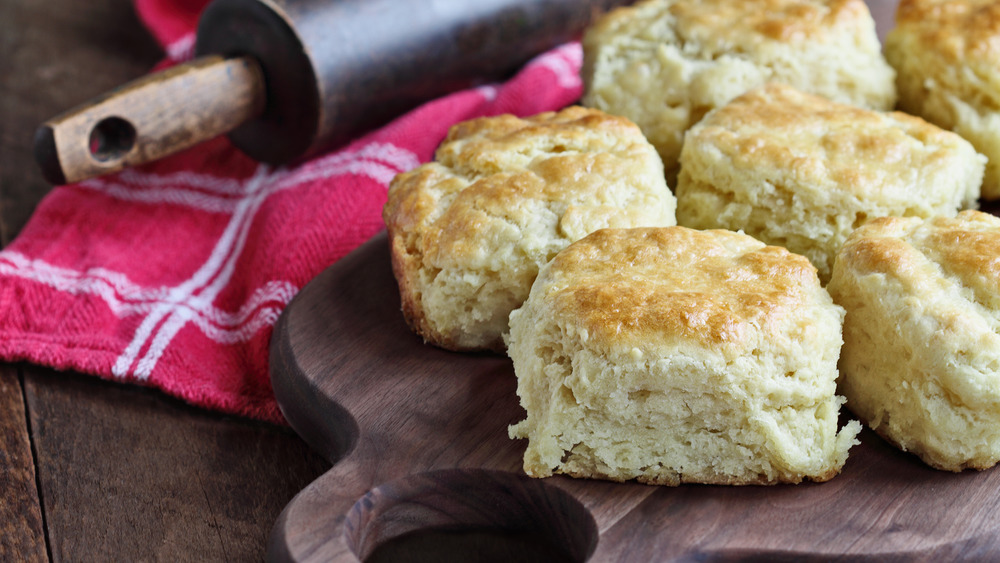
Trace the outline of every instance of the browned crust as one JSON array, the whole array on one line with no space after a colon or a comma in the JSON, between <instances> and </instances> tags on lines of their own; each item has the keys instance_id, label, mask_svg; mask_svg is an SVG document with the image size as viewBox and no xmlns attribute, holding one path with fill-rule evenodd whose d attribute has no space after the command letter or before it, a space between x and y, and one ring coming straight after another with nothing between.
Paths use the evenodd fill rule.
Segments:
<instances>
[{"instance_id":1,"label":"browned crust","mask_svg":"<svg viewBox=\"0 0 1000 563\"><path fill-rule=\"evenodd\" d=\"M915 34L923 45L933 46L933 51L954 64L966 64L970 59L988 61L1000 55L1000 3L990 0L901 0L896 13L897 26Z\"/></svg>"},{"instance_id":2,"label":"browned crust","mask_svg":"<svg viewBox=\"0 0 1000 563\"><path fill-rule=\"evenodd\" d=\"M715 479L697 479L687 478L683 475L679 476L646 477L640 476L633 480L639 483L655 486L679 486L683 484L697 484L731 486L767 486L783 484L798 484L804 481L825 482L830 480L841 472L841 468L837 468L820 475L812 476L798 476L774 479L768 479L761 476L755 479L739 479L727 476L719 476ZM592 474L584 472L556 468L553 473L564 475L576 478L593 479L598 479L616 482L627 482L632 480L620 479L601 474Z\"/></svg>"}]
</instances>

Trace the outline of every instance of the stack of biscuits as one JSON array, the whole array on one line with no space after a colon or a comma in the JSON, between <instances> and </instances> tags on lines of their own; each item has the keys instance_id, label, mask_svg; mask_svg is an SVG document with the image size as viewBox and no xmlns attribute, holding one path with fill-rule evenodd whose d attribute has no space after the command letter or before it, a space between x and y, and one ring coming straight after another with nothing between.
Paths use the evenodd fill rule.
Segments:
<instances>
[{"instance_id":1,"label":"stack of biscuits","mask_svg":"<svg viewBox=\"0 0 1000 563\"><path fill-rule=\"evenodd\" d=\"M455 125L430 162L393 180L384 212L404 318L427 343L457 351L505 351L512 360L525 417L510 428L510 437L527 439L523 470L536 478L556 474L655 484L770 484L828 480L841 471L862 424L839 421L843 405L885 439L940 470L985 469L1000 459L1000 219L971 209L1000 194L1000 0L902 0L883 55L871 16L863 0L643 0L602 16L584 36L583 105L529 117L486 117Z\"/></svg>"},{"instance_id":2,"label":"stack of biscuits","mask_svg":"<svg viewBox=\"0 0 1000 563\"><path fill-rule=\"evenodd\" d=\"M509 115L473 120L454 126L436 152L435 161L394 178L383 214L390 237L393 270L400 286L404 315L411 327L427 341L448 349L462 351L488 350L503 351L509 314L523 303L541 266L571 243L596 230L611 227L662 227L674 225L676 200L666 184L661 160L636 125L623 118L579 106L522 119Z\"/></svg>"}]
</instances>

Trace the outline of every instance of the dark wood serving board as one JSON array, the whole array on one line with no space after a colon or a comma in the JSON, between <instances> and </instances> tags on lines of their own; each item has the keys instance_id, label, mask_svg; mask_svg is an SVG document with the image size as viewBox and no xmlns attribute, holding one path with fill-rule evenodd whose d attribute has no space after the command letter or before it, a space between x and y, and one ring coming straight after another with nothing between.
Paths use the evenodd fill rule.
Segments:
<instances>
[{"instance_id":1,"label":"dark wood serving board","mask_svg":"<svg viewBox=\"0 0 1000 563\"><path fill-rule=\"evenodd\" d=\"M891 448L869 430L863 432L842 473L827 483L755 487L698 486L662 487L565 478L529 479L520 470L525 442L509 440L506 426L523 418L511 363L506 357L452 353L427 346L405 327L384 232L321 274L292 301L278 322L272 342L271 375L278 401L292 426L310 445L329 458L334 467L299 494L286 508L271 533L268 556L274 561L440 560L449 553L457 560L724 561L842 560L859 561L1000 560L1000 471L953 473L932 470L914 457Z\"/></svg>"}]
</instances>

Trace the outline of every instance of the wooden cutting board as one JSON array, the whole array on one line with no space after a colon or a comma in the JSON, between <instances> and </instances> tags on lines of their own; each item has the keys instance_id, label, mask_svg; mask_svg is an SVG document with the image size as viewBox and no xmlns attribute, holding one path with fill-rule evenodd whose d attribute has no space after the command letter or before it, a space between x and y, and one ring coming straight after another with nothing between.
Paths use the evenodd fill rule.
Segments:
<instances>
[{"instance_id":1,"label":"wooden cutting board","mask_svg":"<svg viewBox=\"0 0 1000 563\"><path fill-rule=\"evenodd\" d=\"M826 483L756 487L699 486L661 487L556 477L542 480L526 478L520 468L525 442L508 439L506 426L523 418L512 367L507 357L446 352L423 344L404 324L384 232L315 278L289 305L277 325L272 342L271 376L278 401L292 426L312 446L335 463L333 468L294 498L273 528L268 555L272 561L349 561L452 560L543 561L761 561L812 560L889 561L1000 560L1000 471L951 473L932 470L913 456L892 449L870 431L864 430L841 475Z\"/></svg>"}]
</instances>

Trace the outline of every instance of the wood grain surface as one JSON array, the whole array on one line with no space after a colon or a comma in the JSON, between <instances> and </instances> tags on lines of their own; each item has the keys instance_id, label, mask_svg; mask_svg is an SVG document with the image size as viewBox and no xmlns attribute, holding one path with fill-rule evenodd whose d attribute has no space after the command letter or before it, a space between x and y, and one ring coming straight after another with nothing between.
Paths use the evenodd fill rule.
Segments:
<instances>
[{"instance_id":1,"label":"wood grain surface","mask_svg":"<svg viewBox=\"0 0 1000 563\"><path fill-rule=\"evenodd\" d=\"M508 439L506 426L524 417L516 396L513 369L506 357L451 353L423 344L404 324L391 270L387 242L383 233L320 275L292 301L279 322L272 343L272 381L283 412L301 436L335 463L331 471L306 488L285 510L272 533L268 555L276 561L357 561L404 540L415 558L423 533L436 534L434 545L449 541L442 529L455 538L481 536L486 543L511 547L510 537L536 530L536 542L516 543L530 555L574 561L648 561L816 560L887 561L1000 560L1000 471L942 473L889 446L870 431L863 432L842 473L827 483L754 487L696 486L660 487L563 478L529 480L520 472L524 443ZM453 547L467 549L460 539Z\"/></svg>"},{"instance_id":2,"label":"wood grain surface","mask_svg":"<svg viewBox=\"0 0 1000 563\"><path fill-rule=\"evenodd\" d=\"M326 471L330 465L288 429L197 410L149 389L106 382L84 374L56 371L27 364L0 365L0 561L250 561L263 559L268 533L286 503L300 490ZM1 0L0 5L0 242L6 246L22 229L39 201L51 190L32 159L32 139L36 127L53 116L148 72L163 54L138 21L129 0Z\"/></svg>"},{"instance_id":3,"label":"wood grain surface","mask_svg":"<svg viewBox=\"0 0 1000 563\"><path fill-rule=\"evenodd\" d=\"M0 469L0 543L0 560L46 561L46 550L41 509L37 493L35 474L30 441L26 426L26 416L21 393L21 386L15 369L10 366L0 366Z\"/></svg>"},{"instance_id":4,"label":"wood grain surface","mask_svg":"<svg viewBox=\"0 0 1000 563\"><path fill-rule=\"evenodd\" d=\"M89 560L185 559L222 561L260 558L265 534L261 534L276 517L275 511L325 467L287 429L212 415L161 396L157 392L38 369L27 386L27 401L32 420L50 544L54 560L77 560L82 553Z\"/></svg>"}]
</instances>

